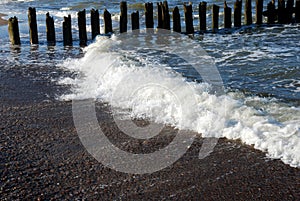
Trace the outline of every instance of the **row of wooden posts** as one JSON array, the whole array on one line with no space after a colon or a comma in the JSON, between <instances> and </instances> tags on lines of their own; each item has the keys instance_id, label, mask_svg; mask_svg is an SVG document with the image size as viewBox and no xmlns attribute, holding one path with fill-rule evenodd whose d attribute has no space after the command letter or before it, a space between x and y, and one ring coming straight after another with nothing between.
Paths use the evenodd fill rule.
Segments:
<instances>
[{"instance_id":1,"label":"row of wooden posts","mask_svg":"<svg viewBox=\"0 0 300 201\"><path fill-rule=\"evenodd\" d=\"M263 16L267 16L267 23L272 24L276 22L280 24L291 23L293 22L300 23L300 0L296 0L295 5L294 4L294 0L278 0L278 8L276 9L274 0L268 3L266 11L263 11L263 0L256 0L256 24L261 25L263 22ZM167 1L157 3L157 28L167 29L171 30L170 21L170 15ZM36 15L36 9L30 7L28 11L28 15L30 42L32 44L38 44L38 33ZM80 45L84 47L87 43L86 18L86 12L85 9L77 13L78 21ZM19 45L21 44L20 40L18 22L17 17L11 17L8 22L9 35L11 43L14 45ZM192 34L195 32L193 22L193 13L192 4L184 4L184 16L185 20L186 34ZM71 24L71 17L69 14L68 17L64 17L63 26L63 42L65 46L71 46L73 42ZM47 12L46 17L46 29L48 45L55 45L56 41L54 21L52 17ZM99 10L91 9L91 22L92 40L100 33ZM200 2L199 7L199 24L200 32L207 32L207 27L206 20L207 4L206 2ZM120 2L120 33L127 32L127 26L128 22L127 17L127 2ZM154 28L153 7L153 3L145 3L145 24L146 28ZM241 19L242 13L242 0L237 0L234 4L234 21L233 23L234 27L241 27L242 23ZM214 4L212 7L212 22L211 29L214 33L218 31L219 27L219 13L220 7ZM225 0L224 5L224 28L228 29L232 28L232 8L229 7ZM180 13L177 6L172 10L173 26L173 31L181 33L181 26ZM245 22L244 25L252 25L252 5L251 0L245 0L244 15ZM105 34L113 33L111 15L108 10L104 9L104 30ZM137 11L131 14L131 20L132 30L139 29L139 12ZM295 18L292 17L295 12Z\"/></svg>"}]
</instances>

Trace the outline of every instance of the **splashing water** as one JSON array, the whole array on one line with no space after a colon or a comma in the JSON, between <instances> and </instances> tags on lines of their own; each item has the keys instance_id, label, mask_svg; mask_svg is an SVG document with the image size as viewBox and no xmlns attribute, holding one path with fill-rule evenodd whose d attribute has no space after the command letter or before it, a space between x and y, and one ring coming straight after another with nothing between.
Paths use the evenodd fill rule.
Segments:
<instances>
[{"instance_id":1,"label":"splashing water","mask_svg":"<svg viewBox=\"0 0 300 201\"><path fill-rule=\"evenodd\" d=\"M73 93L64 95L60 98L64 100L79 99L91 99L107 102L118 111L126 111L129 117L148 118L155 122L171 125L177 128L195 131L201 133L203 137L225 137L229 139L241 139L245 144L253 145L257 149L267 152L267 156L271 158L277 158L294 167L300 167L300 107L292 107L275 99L265 98L254 96L246 97L239 92L229 92L223 96L212 93L212 86L204 82L192 82L169 66L160 60L156 60L157 56L163 54L154 52L152 58L148 52L138 51L121 51L111 52L110 47L120 44L118 37L113 36L111 40L105 37L98 37L96 41L85 49L85 56L80 59L73 59L63 62L62 67L78 72L80 76L74 79L68 78L61 79L60 84L73 84ZM181 62L175 64L180 68Z\"/></svg>"}]
</instances>

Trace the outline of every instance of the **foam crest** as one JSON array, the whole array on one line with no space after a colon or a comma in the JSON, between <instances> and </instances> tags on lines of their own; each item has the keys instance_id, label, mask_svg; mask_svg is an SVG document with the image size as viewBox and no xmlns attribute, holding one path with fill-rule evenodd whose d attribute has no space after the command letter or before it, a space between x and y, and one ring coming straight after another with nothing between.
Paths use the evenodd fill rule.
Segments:
<instances>
[{"instance_id":1,"label":"foam crest","mask_svg":"<svg viewBox=\"0 0 300 201\"><path fill-rule=\"evenodd\" d=\"M61 96L62 100L83 99L93 99L107 102L118 111L126 111L130 117L147 118L155 122L171 125L177 128L195 131L201 133L203 137L225 137L229 139L241 139L245 144L253 145L257 149L267 152L268 157L277 158L294 167L300 167L300 111L298 107L292 107L273 100L256 97L242 97L235 93L223 95L216 95L211 92L212 86L206 83L189 82L179 73L174 71L165 64L160 64L144 58L137 52L126 51L122 52L111 52L110 47L121 42L114 35L111 39L99 36L94 43L87 47L83 58L65 61L61 66L80 74L74 79L69 78L61 79L60 84L73 84L73 93Z\"/></svg>"}]
</instances>

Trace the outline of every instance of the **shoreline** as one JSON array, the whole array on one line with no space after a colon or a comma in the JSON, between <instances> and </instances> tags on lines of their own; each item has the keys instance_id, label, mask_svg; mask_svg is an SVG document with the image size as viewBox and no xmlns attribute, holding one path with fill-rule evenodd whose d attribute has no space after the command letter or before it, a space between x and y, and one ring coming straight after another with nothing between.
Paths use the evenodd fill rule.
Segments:
<instances>
[{"instance_id":1,"label":"shoreline","mask_svg":"<svg viewBox=\"0 0 300 201\"><path fill-rule=\"evenodd\" d=\"M2 18L4 16L8 16L2 13L0 13L0 26L2 26L7 25L8 21Z\"/></svg>"},{"instance_id":2,"label":"shoreline","mask_svg":"<svg viewBox=\"0 0 300 201\"><path fill-rule=\"evenodd\" d=\"M17 62L12 66L9 62L0 69L0 87L2 91L0 113L0 129L1 183L0 193L4 200L17 200L22 199L37 200L157 200L299 200L299 186L300 168L293 168L279 160L266 158L266 154L236 140L220 139L213 152L206 158L199 160L198 156L204 139L197 137L187 152L176 162L163 170L150 174L138 175L122 173L106 167L92 157L83 146L76 131L73 120L72 111L72 101L59 101L54 98L69 90L68 87L59 85L50 80L58 77L66 72L57 68L53 69L56 60L49 60L48 66L37 64L25 65ZM128 139L116 126L107 106L101 103L97 103L95 108L99 123L109 140L125 151L136 153L167 145L176 131L171 128L165 129L159 137L145 141ZM35 60L40 56L32 53Z\"/></svg>"},{"instance_id":3,"label":"shoreline","mask_svg":"<svg viewBox=\"0 0 300 201\"><path fill-rule=\"evenodd\" d=\"M72 102L57 101L53 98L58 90L65 90L50 82L45 82L46 78L39 81L33 80L11 72L4 72L0 77L0 85L5 95L0 97L2 105L0 109L1 150L2 184L0 192L4 200L32 199L49 200L53 199L66 200L82 199L123 200L146 200L150 199L161 200L177 199L182 200L231 200L235 199L244 200L299 200L299 183L300 169L291 167L280 160L268 159L264 153L238 141L221 138L210 156L199 161L198 156L203 140L198 136L192 145L182 158L170 166L162 170L151 174L137 175L118 172L104 166L92 157L82 145L73 122L72 111ZM95 106L99 123L109 139L122 149L131 152L143 151L144 147L151 148L168 144L172 134L176 133L174 129L168 129L162 133L161 137L146 142L138 141L130 142L115 125L106 105L99 103Z\"/></svg>"}]
</instances>

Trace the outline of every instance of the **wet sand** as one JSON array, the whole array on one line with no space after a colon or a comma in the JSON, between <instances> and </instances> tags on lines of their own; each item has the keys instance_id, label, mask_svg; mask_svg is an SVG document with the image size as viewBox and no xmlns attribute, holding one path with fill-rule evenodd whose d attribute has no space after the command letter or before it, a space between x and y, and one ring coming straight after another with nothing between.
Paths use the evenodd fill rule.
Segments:
<instances>
[{"instance_id":1,"label":"wet sand","mask_svg":"<svg viewBox=\"0 0 300 201\"><path fill-rule=\"evenodd\" d=\"M1 13L0 14L0 26L7 25L7 23L8 21L3 19L2 17L5 16L7 16Z\"/></svg>"},{"instance_id":2,"label":"wet sand","mask_svg":"<svg viewBox=\"0 0 300 201\"><path fill-rule=\"evenodd\" d=\"M75 129L72 116L72 103L58 101L52 98L57 92L65 89L59 86L40 81L30 79L9 70L0 74L1 102L0 130L1 182L0 194L3 200L35 199L48 200L56 199L63 200L93 199L102 200L300 200L300 169L291 167L278 160L268 159L265 154L239 142L224 139L220 139L213 153L201 161L197 158L203 140L199 136L185 155L179 160L168 168L152 174L141 175L125 174L105 167L91 156L86 150L81 143ZM168 143L176 131L169 128L164 131L156 141L130 143L118 129L113 122L107 107L99 102L97 106L97 114L103 129L108 137L124 150L136 152L142 150L144 146L150 147Z\"/></svg>"}]
</instances>

